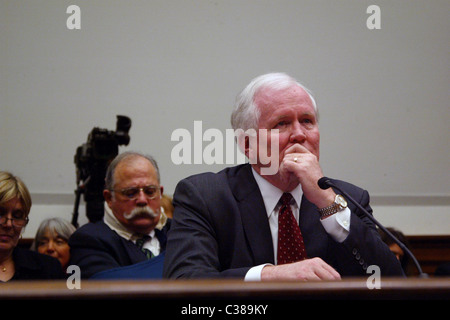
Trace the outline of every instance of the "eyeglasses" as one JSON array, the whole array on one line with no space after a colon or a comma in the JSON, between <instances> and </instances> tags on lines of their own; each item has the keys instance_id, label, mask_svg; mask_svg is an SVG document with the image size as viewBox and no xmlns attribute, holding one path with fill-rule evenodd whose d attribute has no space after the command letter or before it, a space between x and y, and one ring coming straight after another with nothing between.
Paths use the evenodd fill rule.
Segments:
<instances>
[{"instance_id":1,"label":"eyeglasses","mask_svg":"<svg viewBox=\"0 0 450 320\"><path fill-rule=\"evenodd\" d=\"M12 225L15 227L22 227L26 226L29 220L28 217L24 218L8 218L4 215L0 215L0 225L6 224L5 223L9 220L11 220Z\"/></svg>"},{"instance_id":2,"label":"eyeglasses","mask_svg":"<svg viewBox=\"0 0 450 320\"><path fill-rule=\"evenodd\" d=\"M118 190L114 189L111 190L113 191L117 191L121 194L126 197L130 200L136 200L138 196L141 191L143 191L145 195L148 199L154 199L159 193L160 188L156 186L152 185L148 185L150 186L138 187L132 187Z\"/></svg>"}]
</instances>

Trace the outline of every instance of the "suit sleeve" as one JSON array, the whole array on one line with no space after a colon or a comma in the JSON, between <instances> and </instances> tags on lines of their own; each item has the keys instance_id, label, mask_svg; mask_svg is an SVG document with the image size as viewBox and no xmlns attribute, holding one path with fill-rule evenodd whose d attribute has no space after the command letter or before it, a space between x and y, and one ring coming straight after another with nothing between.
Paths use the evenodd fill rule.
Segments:
<instances>
[{"instance_id":1,"label":"suit sleeve","mask_svg":"<svg viewBox=\"0 0 450 320\"><path fill-rule=\"evenodd\" d=\"M163 277L168 278L208 278L231 277L244 278L246 273L250 269L249 267L221 270L219 246L213 220L207 204L203 196L207 191L201 191L186 178L178 183L174 196L174 205L175 209L171 226L168 237L164 267ZM204 185L203 188L208 189L208 185Z\"/></svg>"},{"instance_id":2,"label":"suit sleeve","mask_svg":"<svg viewBox=\"0 0 450 320\"><path fill-rule=\"evenodd\" d=\"M348 205L351 210L350 231L345 241L340 244L335 243L335 256L341 275L367 275L366 271L368 266L373 265L380 266L381 276L405 276L399 262L386 244L382 240L373 222L360 210L351 204ZM359 194L356 200L372 215L372 209L369 204L369 193L364 190L360 190L353 195Z\"/></svg>"}]
</instances>

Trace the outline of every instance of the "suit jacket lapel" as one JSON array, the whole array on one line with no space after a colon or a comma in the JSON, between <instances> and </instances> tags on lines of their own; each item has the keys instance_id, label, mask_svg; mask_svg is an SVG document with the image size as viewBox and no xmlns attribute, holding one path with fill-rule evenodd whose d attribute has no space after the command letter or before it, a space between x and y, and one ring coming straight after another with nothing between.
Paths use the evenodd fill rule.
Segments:
<instances>
[{"instance_id":1,"label":"suit jacket lapel","mask_svg":"<svg viewBox=\"0 0 450 320\"><path fill-rule=\"evenodd\" d=\"M166 234L163 230L155 229L155 236L157 237L160 244L160 249L162 253L166 248L166 244L167 240Z\"/></svg>"},{"instance_id":2,"label":"suit jacket lapel","mask_svg":"<svg viewBox=\"0 0 450 320\"><path fill-rule=\"evenodd\" d=\"M273 246L269 223L266 211L262 197L256 182L251 171L251 166L248 164L240 167L235 176L230 176L230 187L237 201L246 238L249 243L255 265L266 263L274 263Z\"/></svg>"}]
</instances>

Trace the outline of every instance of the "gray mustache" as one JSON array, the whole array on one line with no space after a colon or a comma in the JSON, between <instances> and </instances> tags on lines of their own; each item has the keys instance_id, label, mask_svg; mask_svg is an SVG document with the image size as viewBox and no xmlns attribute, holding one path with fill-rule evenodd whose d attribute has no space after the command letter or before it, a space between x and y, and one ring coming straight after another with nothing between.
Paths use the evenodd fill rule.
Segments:
<instances>
[{"instance_id":1,"label":"gray mustache","mask_svg":"<svg viewBox=\"0 0 450 320\"><path fill-rule=\"evenodd\" d=\"M124 218L128 220L132 219L137 216L141 215L144 216L148 216L152 218L156 218L159 214L154 211L154 210L147 206L143 207L138 207L134 209L129 213L125 213L124 216Z\"/></svg>"}]
</instances>

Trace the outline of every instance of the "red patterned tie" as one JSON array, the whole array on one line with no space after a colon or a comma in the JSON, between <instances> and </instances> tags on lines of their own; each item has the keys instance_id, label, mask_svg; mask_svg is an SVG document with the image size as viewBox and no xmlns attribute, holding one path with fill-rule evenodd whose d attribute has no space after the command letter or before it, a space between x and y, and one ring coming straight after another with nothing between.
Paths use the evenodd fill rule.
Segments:
<instances>
[{"instance_id":1,"label":"red patterned tie","mask_svg":"<svg viewBox=\"0 0 450 320\"><path fill-rule=\"evenodd\" d=\"M284 193L280 200L281 204L278 220L278 238L277 261L278 265L295 262L306 259L307 257L302 235L298 224L292 212L290 204L292 197L290 193Z\"/></svg>"}]
</instances>

